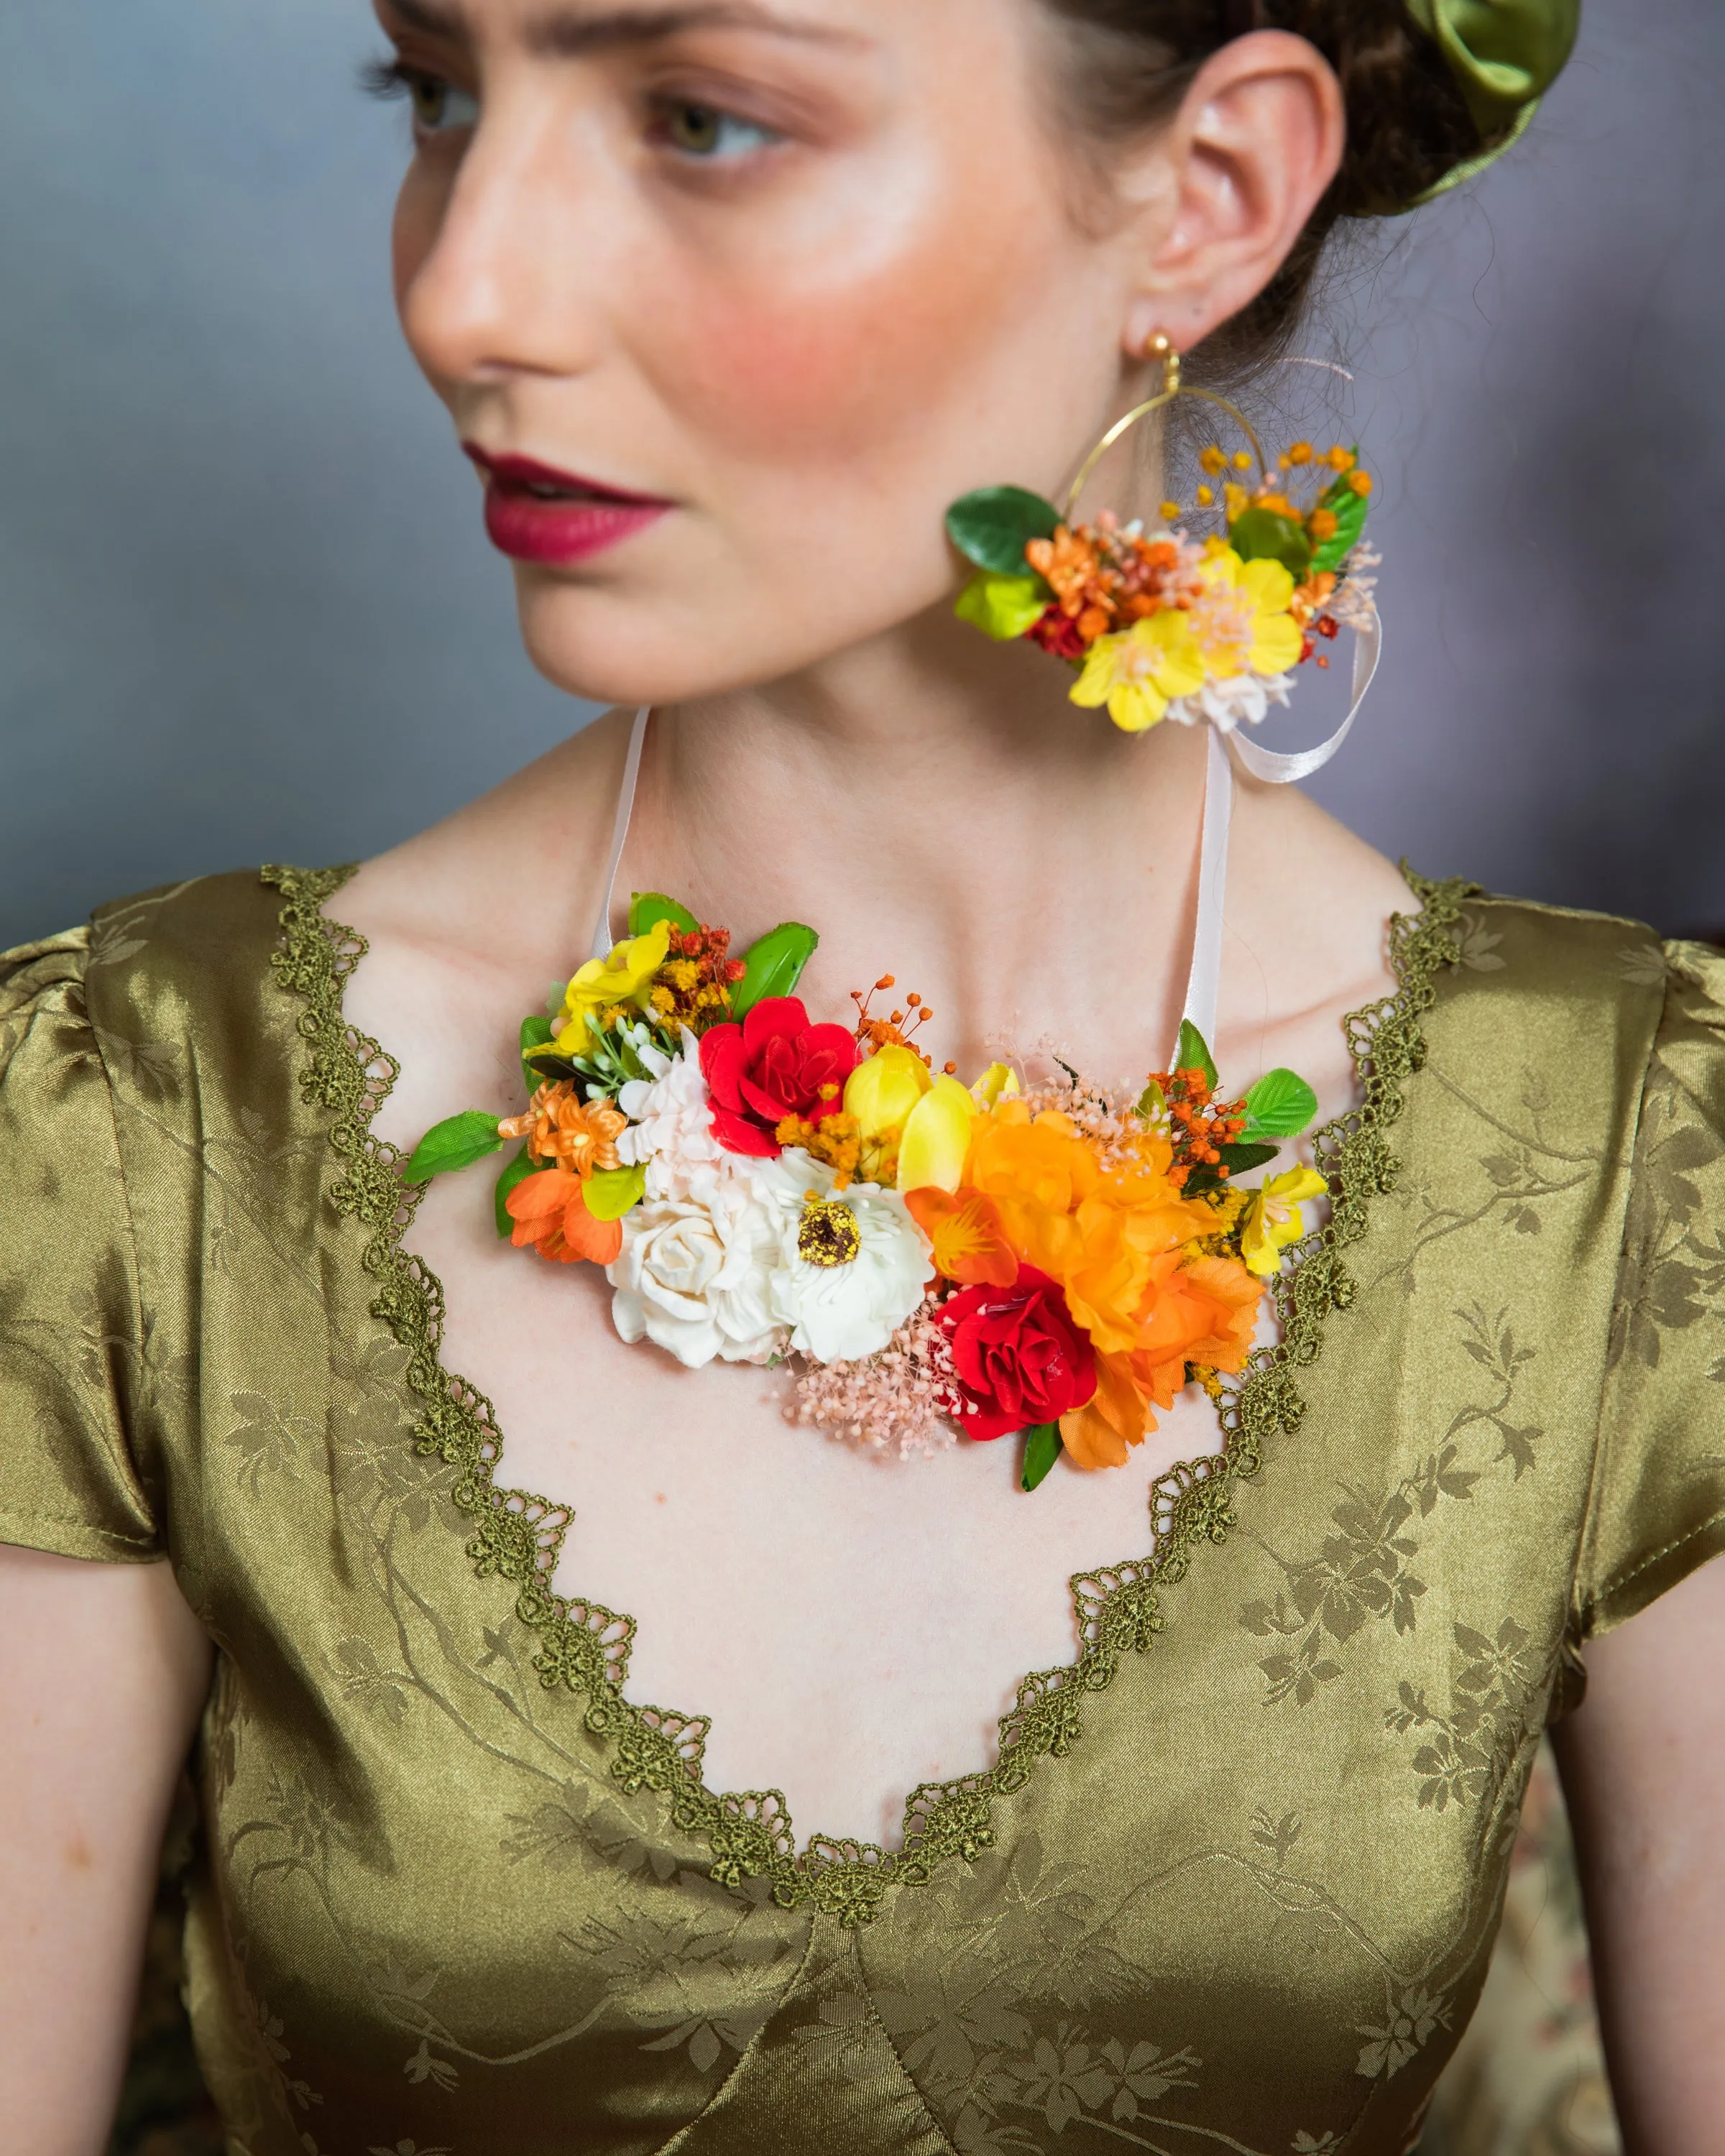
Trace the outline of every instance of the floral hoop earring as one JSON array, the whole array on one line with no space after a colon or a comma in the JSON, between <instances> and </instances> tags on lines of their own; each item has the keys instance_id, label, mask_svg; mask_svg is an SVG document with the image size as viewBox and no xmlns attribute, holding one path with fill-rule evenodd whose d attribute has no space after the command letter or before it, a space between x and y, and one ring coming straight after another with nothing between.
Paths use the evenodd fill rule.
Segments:
<instances>
[{"instance_id":1,"label":"floral hoop earring","mask_svg":"<svg viewBox=\"0 0 1725 2156\"><path fill-rule=\"evenodd\" d=\"M1271 704L1286 705L1297 665L1330 663L1318 646L1350 626L1375 661L1377 625L1370 572L1378 560L1363 539L1373 484L1354 448L1296 442L1271 465L1249 420L1228 398L1183 382L1181 356L1159 331L1147 341L1142 357L1162 367L1161 389L1117 420L1085 459L1060 506L1019 485L988 486L964 495L948 510L945 526L953 545L975 567L954 612L996 640L1029 639L1079 670L1070 699L1082 706L1104 707L1122 730L1140 733L1165 720L1213 725L1225 734L1262 721ZM1105 454L1132 428L1182 396L1219 408L1245 437L1250 450L1204 446L1193 504L1162 501L1157 526L1101 511L1092 524L1073 521L1083 490Z\"/></svg>"}]
</instances>

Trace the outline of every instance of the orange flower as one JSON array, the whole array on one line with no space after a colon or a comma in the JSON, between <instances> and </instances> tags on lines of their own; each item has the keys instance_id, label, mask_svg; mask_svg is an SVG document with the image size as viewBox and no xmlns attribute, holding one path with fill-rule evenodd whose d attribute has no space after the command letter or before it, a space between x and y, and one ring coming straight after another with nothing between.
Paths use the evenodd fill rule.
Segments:
<instances>
[{"instance_id":1,"label":"orange flower","mask_svg":"<svg viewBox=\"0 0 1725 2156\"><path fill-rule=\"evenodd\" d=\"M1024 550L1026 561L1053 588L1065 613L1076 618L1086 600L1097 593L1101 564L1094 545L1084 531L1075 531L1064 524L1058 526L1052 539L1039 538L1028 542Z\"/></svg>"},{"instance_id":2,"label":"orange flower","mask_svg":"<svg viewBox=\"0 0 1725 2156\"><path fill-rule=\"evenodd\" d=\"M1065 1451L1078 1468L1093 1470L1125 1465L1130 1447L1142 1441L1149 1421L1147 1404L1133 1380L1129 1358L1098 1355L1096 1363L1097 1391L1090 1404L1060 1418L1060 1434Z\"/></svg>"},{"instance_id":3,"label":"orange flower","mask_svg":"<svg viewBox=\"0 0 1725 2156\"><path fill-rule=\"evenodd\" d=\"M1185 1383L1187 1365L1196 1361L1230 1373L1240 1370L1250 1348L1263 1286L1235 1259L1188 1259L1172 1250L1153 1260L1135 1342L1129 1350L1098 1356L1098 1390L1092 1403L1062 1419L1063 1442L1076 1464L1087 1469L1121 1465L1154 1422L1153 1409L1167 1410Z\"/></svg>"},{"instance_id":4,"label":"orange flower","mask_svg":"<svg viewBox=\"0 0 1725 2156\"><path fill-rule=\"evenodd\" d=\"M1102 1354L1131 1349L1139 1338L1142 1306L1155 1259L1214 1229L1209 1209L1182 1197L1168 1178L1172 1148L1153 1135L1122 1141L1106 1173L1069 1117L1054 1111L1034 1117L1023 1101L1008 1101L976 1119L966 1179L995 1201L1009 1241L1026 1261L1060 1281L1070 1307Z\"/></svg>"},{"instance_id":5,"label":"orange flower","mask_svg":"<svg viewBox=\"0 0 1725 2156\"><path fill-rule=\"evenodd\" d=\"M1266 1284L1237 1260L1211 1257L1190 1260L1180 1276L1194 1300L1209 1303L1212 1330L1209 1337L1192 1343L1185 1351L1185 1361L1206 1364L1223 1373L1238 1373L1251 1348Z\"/></svg>"},{"instance_id":6,"label":"orange flower","mask_svg":"<svg viewBox=\"0 0 1725 2156\"><path fill-rule=\"evenodd\" d=\"M1050 1110L1033 1118L1028 1105L1019 1099L1005 1099L975 1117L966 1182L999 1202L1010 1235L1013 1219L1007 1208L1033 1208L1065 1214L1096 1189L1101 1174L1095 1157L1067 1116Z\"/></svg>"},{"instance_id":7,"label":"orange flower","mask_svg":"<svg viewBox=\"0 0 1725 2156\"><path fill-rule=\"evenodd\" d=\"M526 1114L499 1122L499 1135L505 1139L526 1138L530 1156L536 1161L553 1161L584 1180L594 1169L610 1170L620 1166L615 1141L627 1127L627 1118L608 1100L583 1105L576 1097L572 1081L540 1085Z\"/></svg>"},{"instance_id":8,"label":"orange flower","mask_svg":"<svg viewBox=\"0 0 1725 2156\"><path fill-rule=\"evenodd\" d=\"M954 1194L936 1188L916 1188L903 1194L906 1208L932 1244L934 1265L939 1274L963 1286L1013 1286L1018 1276L1020 1261L1008 1241L999 1210L993 1199L974 1188L963 1187Z\"/></svg>"},{"instance_id":9,"label":"orange flower","mask_svg":"<svg viewBox=\"0 0 1725 2156\"><path fill-rule=\"evenodd\" d=\"M1098 1352L1098 1389L1093 1402L1062 1419L1063 1438L1076 1462L1086 1467L1120 1465L1182 1388L1190 1361L1230 1372L1240 1368L1250 1346L1262 1286L1238 1260L1187 1256L1190 1243L1216 1230L1216 1215L1209 1204L1184 1198L1172 1179L1173 1147L1148 1131L1114 1141L1106 1168L1068 1116L1050 1110L1034 1116L1023 1101L1005 1101L975 1116L965 1183L993 1207L1008 1243L1021 1260L1059 1281L1068 1308Z\"/></svg>"},{"instance_id":10,"label":"orange flower","mask_svg":"<svg viewBox=\"0 0 1725 2156\"><path fill-rule=\"evenodd\" d=\"M601 1222L594 1219L586 1205L583 1176L558 1167L526 1176L509 1194L505 1206L516 1224L510 1240L516 1248L536 1247L541 1255L565 1264L588 1260L604 1266L615 1260L621 1250L623 1233L621 1221Z\"/></svg>"}]
</instances>

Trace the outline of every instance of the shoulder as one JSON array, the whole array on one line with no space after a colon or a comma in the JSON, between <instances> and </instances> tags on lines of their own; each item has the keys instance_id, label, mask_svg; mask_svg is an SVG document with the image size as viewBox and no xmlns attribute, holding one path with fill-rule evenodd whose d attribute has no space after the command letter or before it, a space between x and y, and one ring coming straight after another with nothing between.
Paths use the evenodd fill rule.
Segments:
<instances>
[{"instance_id":1,"label":"shoulder","mask_svg":"<svg viewBox=\"0 0 1725 2156\"><path fill-rule=\"evenodd\" d=\"M1481 892L1466 883L1427 884L1414 879L1436 964L1432 978L1439 1009L1448 1025L1473 1030L1497 1061L1538 1055L1568 1058L1577 1071L1614 1066L1625 1081L1640 1079L1665 1020L1679 962L1648 926L1635 919Z\"/></svg>"},{"instance_id":2,"label":"shoulder","mask_svg":"<svg viewBox=\"0 0 1725 2156\"><path fill-rule=\"evenodd\" d=\"M9 1015L14 1030L27 1016L57 1014L84 1031L103 1060L126 1067L140 1040L213 1049L235 1024L243 1025L275 982L270 959L280 940L284 895L269 879L288 875L336 887L345 872L260 871L253 869L198 878L115 900L95 909L87 925L0 954L0 1013Z\"/></svg>"},{"instance_id":3,"label":"shoulder","mask_svg":"<svg viewBox=\"0 0 1725 2156\"><path fill-rule=\"evenodd\" d=\"M277 1117L303 1060L301 1001L289 993L286 931L296 927L309 947L321 898L341 885L346 870L248 870L203 877L116 900L97 908L85 927L0 954L0 1075L36 1148L57 1157L88 1142L92 1116L106 1124L123 1167L139 1146L165 1146L182 1168L198 1158L213 1127L243 1116Z\"/></svg>"},{"instance_id":4,"label":"shoulder","mask_svg":"<svg viewBox=\"0 0 1725 2156\"><path fill-rule=\"evenodd\" d=\"M375 951L409 952L457 972L485 967L503 950L534 941L562 954L575 941L584 943L602 895L603 878L629 741L629 714L614 711L582 729L489 793L361 866L343 897L343 910Z\"/></svg>"},{"instance_id":5,"label":"shoulder","mask_svg":"<svg viewBox=\"0 0 1725 2156\"><path fill-rule=\"evenodd\" d=\"M345 1015L359 1033L393 1050L401 1067L374 1127L379 1136L409 1147L421 1131L472 1099L493 1097L517 1075L514 1049L522 1010L540 1008L550 986L567 978L572 951L585 954L603 898L606 865L629 740L629 715L615 711L593 722L501 787L443 823L363 865L341 894L336 910L367 954L347 984Z\"/></svg>"},{"instance_id":6,"label":"shoulder","mask_svg":"<svg viewBox=\"0 0 1725 2156\"><path fill-rule=\"evenodd\" d=\"M1631 999L1662 988L1666 969L1659 937L1646 924L1632 918L1484 891L1461 880L1437 885L1414 876L1410 880L1421 898L1435 896L1455 931L1460 973L1513 993L1526 990L1614 997L1628 989Z\"/></svg>"}]
</instances>

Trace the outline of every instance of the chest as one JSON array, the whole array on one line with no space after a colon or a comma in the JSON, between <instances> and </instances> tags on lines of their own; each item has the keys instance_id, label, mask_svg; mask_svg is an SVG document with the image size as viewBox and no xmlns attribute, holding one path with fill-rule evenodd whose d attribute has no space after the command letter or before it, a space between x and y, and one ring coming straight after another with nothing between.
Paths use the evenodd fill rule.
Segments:
<instances>
[{"instance_id":1,"label":"chest","mask_svg":"<svg viewBox=\"0 0 1725 2156\"><path fill-rule=\"evenodd\" d=\"M793 1421L797 1391L789 1373L724 1363L685 1371L660 1349L623 1345L612 1320L610 1289L596 1266L553 1265L496 1239L487 1170L432 1183L406 1240L444 1287L444 1359L490 1399L506 1440L502 1479L569 1514L553 1573L556 1589L634 1617L629 1695L711 1721L704 1756L714 1786L782 1791L798 1829L893 1845L907 1795L921 1784L987 1769L996 1756L997 1727L1027 1672L1070 1664L1079 1644L1070 1579L1095 1568L1150 1555L1152 1490L1175 1465L1215 1454L1221 1439L1214 1407L1194 1387L1181 1394L1122 1467L1083 1474L1063 1462L1034 1493L1021 1489L1021 1443L961 1444L932 1459L880 1458ZM403 1150L456 1101L512 1099L520 1081L506 1051L511 1028L444 981L432 990L384 940L349 988L348 1014L380 1039L417 1045L374 1128ZM1221 1044L1235 1068L1285 1060L1311 1071L1326 1115L1353 1105L1354 1075L1336 1012L1327 1008Z\"/></svg>"},{"instance_id":2,"label":"chest","mask_svg":"<svg viewBox=\"0 0 1725 2156\"><path fill-rule=\"evenodd\" d=\"M453 1182L432 1188L411 1240L449 1291L444 1360L484 1387L506 1433L507 1478L572 1512L554 1578L557 1589L634 1615L630 1696L710 1717L706 1770L714 1786L782 1790L799 1830L892 1845L911 1790L992 1764L997 1724L1026 1672L1070 1661L1079 1643L1069 1579L1100 1565L1149 1554L1151 1485L1176 1461L1216 1451L1221 1440L1214 1408L1196 1391L1183 1395L1125 1467L1086 1475L1062 1464L1034 1493L1020 1487L1021 1443L959 1444L931 1458L884 1458L793 1420L797 1394L790 1373L731 1364L685 1371L665 1354L624 1346L611 1325L609 1291L596 1268L553 1266L479 1238L471 1214L488 1195Z\"/></svg>"}]
</instances>

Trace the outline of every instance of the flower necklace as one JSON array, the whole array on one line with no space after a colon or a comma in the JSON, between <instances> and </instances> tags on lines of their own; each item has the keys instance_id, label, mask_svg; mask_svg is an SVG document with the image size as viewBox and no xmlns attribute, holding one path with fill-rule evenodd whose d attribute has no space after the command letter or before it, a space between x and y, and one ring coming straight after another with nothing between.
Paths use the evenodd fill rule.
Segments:
<instances>
[{"instance_id":1,"label":"flower necklace","mask_svg":"<svg viewBox=\"0 0 1725 2156\"><path fill-rule=\"evenodd\" d=\"M1209 726L1197 927L1185 1013L1170 1066L1121 1094L1063 1065L1059 1083L1030 1086L1005 1061L965 1082L915 1045L932 1014L917 993L875 1013L895 978L883 975L843 1023L812 1017L795 991L819 937L802 923L783 922L733 957L730 935L663 894L635 893L624 940L610 942L610 902L632 808L648 711L632 728L596 945L549 1016L528 1015L519 1036L526 1109L507 1117L469 1110L428 1132L403 1171L411 1184L518 1146L495 1187L498 1233L546 1260L603 1268L619 1337L652 1343L691 1368L717 1360L784 1368L794 1377L793 1416L871 1448L907 1455L1023 1433L1022 1486L1037 1488L1062 1451L1082 1469L1120 1466L1188 1383L1217 1400L1250 1354L1265 1290L1307 1231L1302 1207L1328 1193L1327 1178L1303 1164L1242 1187L1316 1116L1312 1089L1291 1070L1273 1069L1238 1096L1224 1094L1207 1042L1214 1028L1234 754L1265 779L1303 778L1340 747L1375 669L1379 639L1362 535L1371 486L1354 451L1296 444L1271 471L1244 416L1211 393L1182 387L1178 355L1157 337L1164 387L1112 428L1081 469L1062 511L1020 487L984 488L952 506L947 532L977 568L957 612L994 638L1027 637L1079 670L1071 696L1137 732L1167 720ZM1162 528L1070 520L1091 468L1126 429L1183 393L1222 406L1252 441L1259 482L1241 483L1253 459L1206 448L1194 506L1223 526L1199 542L1164 501ZM1289 673L1347 624L1357 636L1351 708L1329 741L1299 755L1263 751L1239 733L1286 697Z\"/></svg>"},{"instance_id":2,"label":"flower necklace","mask_svg":"<svg viewBox=\"0 0 1725 2156\"><path fill-rule=\"evenodd\" d=\"M893 976L854 996L849 1024L812 1018L794 989L819 939L802 924L783 923L733 958L730 937L659 893L634 896L624 940L599 950L568 982L553 1016L529 1015L520 1029L526 1111L506 1116L470 1110L429 1131L403 1171L411 1184L518 1146L495 1187L498 1233L543 1259L604 1269L619 1336L653 1343L691 1368L717 1360L784 1368L794 1379L793 1418L871 1448L908 1455L1024 1433L1023 1487L1037 1487L1063 1450L1081 1468L1119 1466L1189 1382L1216 1398L1250 1351L1264 1289L1305 1231L1301 1206L1328 1190L1322 1174L1296 1165L1249 1191L1235 1184L1308 1127L1317 1106L1311 1088L1290 1070L1271 1070L1239 1097L1225 1097L1195 1011L1213 1013L1230 780L1219 737L1212 732L1193 985L1172 1066L1122 1096L1066 1069L1059 1083L1029 1086L1004 1061L966 1084L915 1045L932 1013L914 993L877 1012ZM621 856L647 712L635 721L612 854Z\"/></svg>"}]
</instances>

